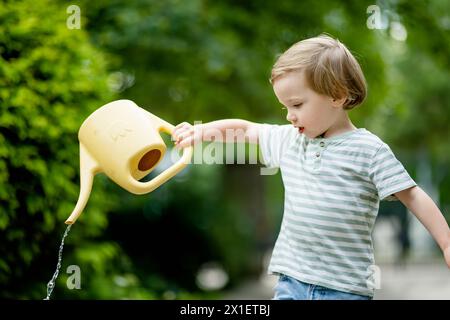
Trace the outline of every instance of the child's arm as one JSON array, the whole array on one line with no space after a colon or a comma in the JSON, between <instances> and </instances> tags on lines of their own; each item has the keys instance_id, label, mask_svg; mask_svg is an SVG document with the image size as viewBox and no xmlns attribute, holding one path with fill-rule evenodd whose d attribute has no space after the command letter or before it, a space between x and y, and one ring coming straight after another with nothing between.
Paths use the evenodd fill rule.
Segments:
<instances>
[{"instance_id":1,"label":"child's arm","mask_svg":"<svg viewBox=\"0 0 450 320\"><path fill-rule=\"evenodd\" d=\"M181 123L176 126L172 135L176 145L180 147L185 147L196 144L201 141L221 141L226 143L235 142L241 142L258 143L258 136L260 124L240 119L226 119L224 120L218 120L202 124L192 125L186 122Z\"/></svg>"},{"instance_id":2,"label":"child's arm","mask_svg":"<svg viewBox=\"0 0 450 320\"><path fill-rule=\"evenodd\" d=\"M419 220L423 224L433 237L443 252L445 260L450 269L450 230L448 225L440 210L433 201L421 188L416 186L396 193L395 195Z\"/></svg>"}]
</instances>

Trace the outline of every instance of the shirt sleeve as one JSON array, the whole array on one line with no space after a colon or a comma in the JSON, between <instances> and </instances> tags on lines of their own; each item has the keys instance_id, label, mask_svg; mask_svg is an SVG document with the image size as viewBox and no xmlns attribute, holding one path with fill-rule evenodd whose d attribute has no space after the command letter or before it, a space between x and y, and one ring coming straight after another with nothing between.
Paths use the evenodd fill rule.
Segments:
<instances>
[{"instance_id":1,"label":"shirt sleeve","mask_svg":"<svg viewBox=\"0 0 450 320\"><path fill-rule=\"evenodd\" d=\"M387 144L383 143L378 150L373 158L370 170L370 177L377 190L380 201L386 200L387 201L393 201L398 200L393 194L417 185L415 181L410 176L400 161L395 156L390 148Z\"/></svg>"},{"instance_id":2,"label":"shirt sleeve","mask_svg":"<svg viewBox=\"0 0 450 320\"><path fill-rule=\"evenodd\" d=\"M287 148L295 137L296 129L291 125L275 125L263 124L259 132L258 141L259 139L259 148L263 164L270 168L278 168L280 165L280 161L283 154L287 149Z\"/></svg>"}]
</instances>

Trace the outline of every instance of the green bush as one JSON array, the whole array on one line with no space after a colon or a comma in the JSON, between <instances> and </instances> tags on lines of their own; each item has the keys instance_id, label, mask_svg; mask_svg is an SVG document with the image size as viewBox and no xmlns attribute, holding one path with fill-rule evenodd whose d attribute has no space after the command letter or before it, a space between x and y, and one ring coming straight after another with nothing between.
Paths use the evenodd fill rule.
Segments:
<instances>
[{"instance_id":1,"label":"green bush","mask_svg":"<svg viewBox=\"0 0 450 320\"><path fill-rule=\"evenodd\" d=\"M66 25L67 14L65 6L58 5L51 1L25 1L3 2L0 7L0 99L0 240L0 288L0 296L10 298L39 298L45 296L45 285L55 269L59 243L65 226L63 222L73 210L79 191L79 150L77 132L84 118L98 107L112 99L107 83L107 57L92 46L84 30L68 29ZM107 199L103 184L96 184L84 216L74 227L79 229L68 236L68 246L74 245L75 255L79 255L88 250L84 242L100 234L107 227L106 213L113 205L113 198ZM118 253L119 249L106 242L97 246L109 246L110 255L97 255L97 260L105 261Z\"/></svg>"}]
</instances>

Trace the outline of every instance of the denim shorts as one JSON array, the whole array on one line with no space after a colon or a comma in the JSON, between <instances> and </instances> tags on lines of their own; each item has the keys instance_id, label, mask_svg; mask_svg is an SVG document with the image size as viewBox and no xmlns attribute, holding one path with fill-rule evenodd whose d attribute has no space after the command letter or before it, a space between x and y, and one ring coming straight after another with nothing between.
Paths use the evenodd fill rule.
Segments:
<instances>
[{"instance_id":1,"label":"denim shorts","mask_svg":"<svg viewBox=\"0 0 450 320\"><path fill-rule=\"evenodd\" d=\"M275 287L275 294L272 300L371 300L374 299L370 296L359 295L352 293L340 291L316 285L305 283L286 275L281 274L277 284Z\"/></svg>"}]
</instances>

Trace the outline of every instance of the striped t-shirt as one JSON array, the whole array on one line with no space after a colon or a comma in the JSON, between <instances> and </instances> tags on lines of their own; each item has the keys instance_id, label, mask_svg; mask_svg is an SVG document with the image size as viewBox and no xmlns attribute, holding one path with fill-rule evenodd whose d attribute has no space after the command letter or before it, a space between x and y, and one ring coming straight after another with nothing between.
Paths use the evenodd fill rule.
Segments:
<instances>
[{"instance_id":1,"label":"striped t-shirt","mask_svg":"<svg viewBox=\"0 0 450 320\"><path fill-rule=\"evenodd\" d=\"M358 129L328 138L309 138L291 125L273 125L263 124L259 133L259 142L262 161L267 167L280 168L285 191L284 213L279 235L275 245L269 267L269 274L284 274L305 282L337 290L369 296L375 295L373 285L375 266L371 234L378 211L380 200L397 200L392 194L417 185L396 158L388 145L375 135L363 128Z\"/></svg>"}]
</instances>

